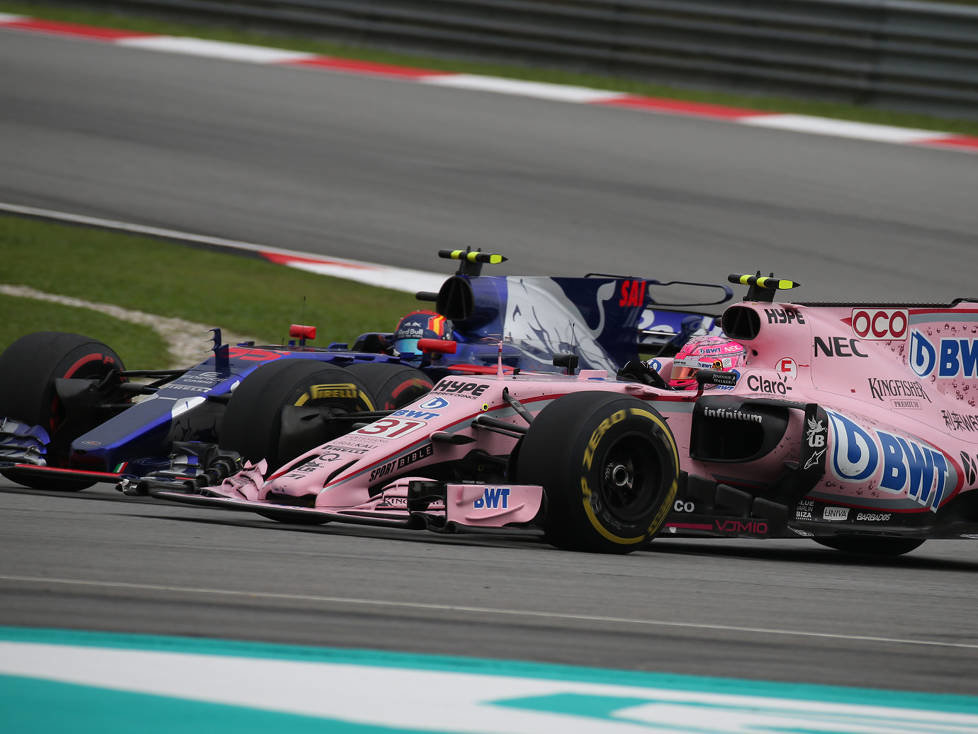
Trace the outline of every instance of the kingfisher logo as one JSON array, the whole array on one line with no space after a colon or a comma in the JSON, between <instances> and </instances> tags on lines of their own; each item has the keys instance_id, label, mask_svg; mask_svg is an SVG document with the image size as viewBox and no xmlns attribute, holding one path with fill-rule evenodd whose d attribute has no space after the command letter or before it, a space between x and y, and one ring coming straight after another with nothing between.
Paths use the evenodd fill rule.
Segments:
<instances>
[{"instance_id":1,"label":"kingfisher logo","mask_svg":"<svg viewBox=\"0 0 978 734\"><path fill-rule=\"evenodd\" d=\"M911 334L908 362L914 373L923 378L935 373L938 378L978 377L978 340L963 338L942 338L936 346L919 331L913 330Z\"/></svg>"},{"instance_id":2,"label":"kingfisher logo","mask_svg":"<svg viewBox=\"0 0 978 734\"><path fill-rule=\"evenodd\" d=\"M944 497L952 492L958 481L956 471L944 454L928 445L878 429L870 431L844 416L827 410L834 442L831 465L836 478L849 482L867 482L877 477L879 489L896 494L904 494L922 506L936 511Z\"/></svg>"}]
</instances>

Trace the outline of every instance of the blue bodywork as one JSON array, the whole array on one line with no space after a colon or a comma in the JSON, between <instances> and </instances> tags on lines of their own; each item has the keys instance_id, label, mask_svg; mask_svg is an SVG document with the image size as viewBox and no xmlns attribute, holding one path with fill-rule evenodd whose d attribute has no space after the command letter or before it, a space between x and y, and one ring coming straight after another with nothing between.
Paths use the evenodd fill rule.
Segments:
<instances>
[{"instance_id":1,"label":"blue bodywork","mask_svg":"<svg viewBox=\"0 0 978 734\"><path fill-rule=\"evenodd\" d=\"M311 359L340 366L368 362L388 362L416 366L435 380L452 372L495 371L500 354L505 367L527 371L555 371L553 356L558 353L576 354L581 369L605 369L613 374L626 362L639 358L640 352L670 356L692 335L720 332L718 318L689 306L662 306L655 294L674 287L706 289L707 299L697 301L694 306L714 306L729 300L732 292L726 286L688 283L662 283L649 279L619 276L550 277L540 276L488 276L464 267L447 279L438 294L418 294L421 299L436 302L436 311L450 320L457 347L455 354L397 355L376 351L354 351L335 344L325 349L294 343L286 346L216 345L212 356L159 386L151 393L72 441L69 463L64 469L141 476L166 466L173 442L196 441L217 443L222 410L235 389L254 369L277 359ZM6 435L0 427L0 466L43 465L44 441L11 428ZM381 349L391 335L379 332L362 335L354 346L371 344ZM33 460L16 448L29 442Z\"/></svg>"}]
</instances>

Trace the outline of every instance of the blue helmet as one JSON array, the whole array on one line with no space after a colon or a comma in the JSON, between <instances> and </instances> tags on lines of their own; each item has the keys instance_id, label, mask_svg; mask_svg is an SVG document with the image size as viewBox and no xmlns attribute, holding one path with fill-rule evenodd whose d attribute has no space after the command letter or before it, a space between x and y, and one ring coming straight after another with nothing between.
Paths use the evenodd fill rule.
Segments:
<instances>
[{"instance_id":1,"label":"blue helmet","mask_svg":"<svg viewBox=\"0 0 978 734\"><path fill-rule=\"evenodd\" d=\"M418 344L419 339L451 339L451 326L445 317L432 311L415 311L403 317L398 324L393 336L392 346L395 352L400 355L413 354L422 354Z\"/></svg>"}]
</instances>

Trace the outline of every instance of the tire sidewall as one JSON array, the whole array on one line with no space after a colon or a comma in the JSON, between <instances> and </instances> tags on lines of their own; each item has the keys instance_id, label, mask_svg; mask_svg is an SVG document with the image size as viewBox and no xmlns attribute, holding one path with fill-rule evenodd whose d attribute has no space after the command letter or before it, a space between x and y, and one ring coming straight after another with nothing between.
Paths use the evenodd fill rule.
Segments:
<instances>
[{"instance_id":1,"label":"tire sidewall","mask_svg":"<svg viewBox=\"0 0 978 734\"><path fill-rule=\"evenodd\" d=\"M679 460L675 441L664 419L654 408L636 398L609 393L588 392L572 394L559 399L543 410L534 422L517 459L518 481L543 484L548 505L544 525L548 540L559 547L617 553L625 553L643 546L657 534L670 510L678 489ZM606 500L601 484L609 454L627 445L639 447L652 458L639 460L647 469L648 480L637 504L639 510L623 514L614 510Z\"/></svg>"},{"instance_id":2,"label":"tire sidewall","mask_svg":"<svg viewBox=\"0 0 978 734\"><path fill-rule=\"evenodd\" d=\"M113 369L125 370L121 357L103 343L81 335L57 332L38 332L21 338L12 344L0 357L0 379L4 396L0 400L0 414L35 425L40 425L53 436L62 417L55 391L55 379L77 377L85 378L102 377Z\"/></svg>"},{"instance_id":3,"label":"tire sidewall","mask_svg":"<svg viewBox=\"0 0 978 734\"><path fill-rule=\"evenodd\" d=\"M416 400L431 390L433 386L432 380L423 372L411 366L397 363L355 363L346 366L346 369L360 379L373 398L375 410L396 410Z\"/></svg>"},{"instance_id":4,"label":"tire sidewall","mask_svg":"<svg viewBox=\"0 0 978 734\"><path fill-rule=\"evenodd\" d=\"M101 419L93 415L86 421L76 424L71 432L59 431L66 417L55 390L55 380L62 378L102 378L115 368L123 372L125 367L119 355L100 341L78 334L62 332L34 332L14 341L0 356L0 417L7 417L44 428L51 440L47 448L47 461L49 466L64 467L68 465L71 442L82 432L97 425ZM77 491L92 486L93 481L86 479L23 476L12 470L1 473L10 480L33 488L63 491Z\"/></svg>"},{"instance_id":5,"label":"tire sidewall","mask_svg":"<svg viewBox=\"0 0 978 734\"><path fill-rule=\"evenodd\" d=\"M678 460L675 444L661 417L643 405L632 405L633 400L625 399L619 405L609 404L606 411L602 410L591 416L575 439L570 457L570 485L579 490L570 497L580 515L603 541L618 546L640 546L651 540L659 530L672 506L678 487L676 467ZM630 437L645 438L656 437L648 444L654 453L658 469L659 496L648 497L647 511L642 514L642 519L629 521L616 515L604 500L600 489L606 460L615 446Z\"/></svg>"},{"instance_id":6,"label":"tire sidewall","mask_svg":"<svg viewBox=\"0 0 978 734\"><path fill-rule=\"evenodd\" d=\"M318 361L294 359L277 361L260 367L245 378L235 392L225 411L219 432L219 442L222 448L238 451L244 458L255 462L266 459L273 470L294 456L280 455L282 409L288 406L310 407L319 402L334 399L347 401L357 410L374 411L374 401L368 390L355 375L342 367Z\"/></svg>"}]
</instances>

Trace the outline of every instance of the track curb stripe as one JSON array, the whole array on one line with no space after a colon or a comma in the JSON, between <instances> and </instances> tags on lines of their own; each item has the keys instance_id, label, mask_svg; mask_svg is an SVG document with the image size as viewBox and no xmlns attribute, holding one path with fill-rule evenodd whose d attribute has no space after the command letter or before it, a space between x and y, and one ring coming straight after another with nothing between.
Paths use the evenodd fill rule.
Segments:
<instances>
[{"instance_id":1,"label":"track curb stripe","mask_svg":"<svg viewBox=\"0 0 978 734\"><path fill-rule=\"evenodd\" d=\"M642 110L662 114L673 114L711 119L740 121L746 118L763 117L773 113L765 113L753 110L706 103L631 95L619 95L617 98L595 103L600 105Z\"/></svg>"},{"instance_id":2,"label":"track curb stripe","mask_svg":"<svg viewBox=\"0 0 978 734\"><path fill-rule=\"evenodd\" d=\"M141 36L120 39L116 44L128 47L154 51L243 62L265 64L276 64L293 63L314 58L315 54L243 44L185 37L163 36Z\"/></svg>"},{"instance_id":3,"label":"track curb stripe","mask_svg":"<svg viewBox=\"0 0 978 734\"><path fill-rule=\"evenodd\" d=\"M394 65L360 60L311 55L304 59L282 62L281 65L299 68L328 70L343 73L390 78L426 80L444 76L453 76L452 72L442 72L434 70Z\"/></svg>"},{"instance_id":4,"label":"track curb stripe","mask_svg":"<svg viewBox=\"0 0 978 734\"><path fill-rule=\"evenodd\" d=\"M9 203L0 202L0 215L7 213L66 223L85 225L184 243L254 255L273 263L324 275L346 279L408 293L423 291L438 291L447 276L445 274L376 264L367 262L284 249L258 244L137 224Z\"/></svg>"},{"instance_id":5,"label":"track curb stripe","mask_svg":"<svg viewBox=\"0 0 978 734\"><path fill-rule=\"evenodd\" d=\"M153 37L157 34L117 29L82 25L78 24L14 16L14 20L6 20L0 15L0 27L15 30L25 31L58 36L66 36L106 42L116 42L124 39Z\"/></svg>"},{"instance_id":6,"label":"track curb stripe","mask_svg":"<svg viewBox=\"0 0 978 734\"><path fill-rule=\"evenodd\" d=\"M394 79L463 90L524 96L549 101L595 105L729 122L788 131L885 143L928 147L953 152L978 153L978 137L794 114L783 114L711 104L630 94L614 91L480 75L447 72L319 55L260 46L138 32L45 20L0 13L0 29L29 32L112 43L121 46L227 60Z\"/></svg>"}]
</instances>

